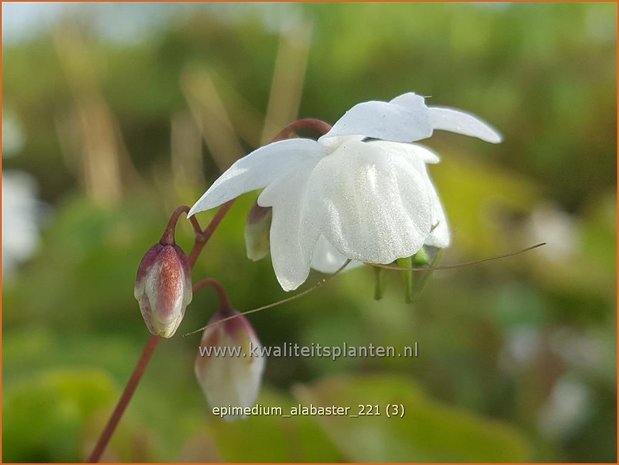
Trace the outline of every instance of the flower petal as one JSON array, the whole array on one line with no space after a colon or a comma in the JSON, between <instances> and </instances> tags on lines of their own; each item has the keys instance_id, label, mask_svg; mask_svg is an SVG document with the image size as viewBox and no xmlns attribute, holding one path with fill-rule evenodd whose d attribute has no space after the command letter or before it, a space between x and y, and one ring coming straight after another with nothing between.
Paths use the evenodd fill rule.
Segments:
<instances>
[{"instance_id":1,"label":"flower petal","mask_svg":"<svg viewBox=\"0 0 619 465\"><path fill-rule=\"evenodd\" d=\"M349 110L337 121L329 132L318 141L324 138L355 135L398 142L410 142L430 137L433 131L427 107L424 102L424 98L413 93L407 93L395 98L389 102L373 101L366 102L355 105Z\"/></svg>"},{"instance_id":2,"label":"flower petal","mask_svg":"<svg viewBox=\"0 0 619 465\"><path fill-rule=\"evenodd\" d=\"M342 254L330 243L321 235L315 245L313 252L311 263L311 268L320 272L332 274L339 270L345 263L348 259ZM347 271L363 265L363 262L352 260L343 271Z\"/></svg>"},{"instance_id":3,"label":"flower petal","mask_svg":"<svg viewBox=\"0 0 619 465\"><path fill-rule=\"evenodd\" d=\"M307 181L316 163L316 159L306 159L297 169L285 176L278 179L265 188L258 198L258 205L266 207L272 207L272 220L270 232L270 247L272 263L277 278L284 291L290 291L296 289L307 279L309 273L311 254L319 234L318 228L304 223L304 214L308 207L306 199Z\"/></svg>"},{"instance_id":4,"label":"flower petal","mask_svg":"<svg viewBox=\"0 0 619 465\"><path fill-rule=\"evenodd\" d=\"M440 107L430 107L429 112L433 128L440 130L445 130L470 136L492 143L499 143L502 139L501 135L493 128L485 122L473 115L468 113L453 109Z\"/></svg>"},{"instance_id":5,"label":"flower petal","mask_svg":"<svg viewBox=\"0 0 619 465\"><path fill-rule=\"evenodd\" d=\"M220 205L244 193L264 187L278 178L285 175L296 168L309 158L317 160L326 154L326 149L315 141L310 139L295 138L271 143L256 150L238 160L225 172L218 178L206 192L194 205L187 216L191 216L198 212L210 209Z\"/></svg>"},{"instance_id":6,"label":"flower petal","mask_svg":"<svg viewBox=\"0 0 619 465\"><path fill-rule=\"evenodd\" d=\"M312 173L308 185L308 204L313 207L306 214L311 217L311 223L321 225L321 232L345 257L371 263L389 263L400 257L411 256L421 248L430 232L432 223L428 186L423 176L402 154L386 152L372 143L365 143L352 140L345 142L329 156L321 159Z\"/></svg>"},{"instance_id":7,"label":"flower petal","mask_svg":"<svg viewBox=\"0 0 619 465\"><path fill-rule=\"evenodd\" d=\"M419 160L425 163L429 163L434 164L439 163L440 159L438 155L428 148L420 144L403 143L386 141L370 141L369 143L376 147L380 147L383 150L401 154L412 159Z\"/></svg>"},{"instance_id":8,"label":"flower petal","mask_svg":"<svg viewBox=\"0 0 619 465\"><path fill-rule=\"evenodd\" d=\"M373 141L372 144L385 151L389 151L394 155L398 154L402 156L402 160L408 163L421 174L426 183L427 192L429 193L432 219L432 229L424 244L442 248L447 247L450 243L450 233L448 223L441 203L428 171L426 163L437 163L439 160L437 155L429 149L419 144L407 144L382 141Z\"/></svg>"},{"instance_id":9,"label":"flower petal","mask_svg":"<svg viewBox=\"0 0 619 465\"><path fill-rule=\"evenodd\" d=\"M435 188L425 166L428 188L430 194L432 218L432 229L429 236L424 244L440 248L447 248L450 244L450 232L449 227L443 207Z\"/></svg>"}]
</instances>

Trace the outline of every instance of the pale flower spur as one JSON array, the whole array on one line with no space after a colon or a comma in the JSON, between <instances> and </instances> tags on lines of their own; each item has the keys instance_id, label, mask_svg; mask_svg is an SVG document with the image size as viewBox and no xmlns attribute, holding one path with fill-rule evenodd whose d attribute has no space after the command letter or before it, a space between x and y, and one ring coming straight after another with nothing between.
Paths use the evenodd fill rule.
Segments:
<instances>
[{"instance_id":1,"label":"pale flower spur","mask_svg":"<svg viewBox=\"0 0 619 465\"><path fill-rule=\"evenodd\" d=\"M285 291L296 290L307 278L311 268L324 272L333 272L349 259L356 263L389 264L400 258L411 257L425 245L444 249L450 242L450 232L443 208L425 164L439 163L439 157L428 148L412 143L432 136L434 130L445 130L479 138L490 143L500 143L501 137L497 131L473 115L454 109L426 106L424 98L413 93L405 93L388 102L370 101L355 105L338 120L328 132L317 140L301 138L281 140L261 147L237 161L221 175L191 209L189 215L216 207L249 191L263 189L257 200L259 206L273 208L269 242L273 268L280 284Z\"/></svg>"}]
</instances>

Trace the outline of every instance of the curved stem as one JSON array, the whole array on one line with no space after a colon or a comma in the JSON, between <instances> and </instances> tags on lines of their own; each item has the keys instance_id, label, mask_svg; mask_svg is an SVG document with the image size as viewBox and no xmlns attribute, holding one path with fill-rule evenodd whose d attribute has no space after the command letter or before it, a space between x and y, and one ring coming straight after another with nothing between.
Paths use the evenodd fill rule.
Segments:
<instances>
[{"instance_id":1,"label":"curved stem","mask_svg":"<svg viewBox=\"0 0 619 465\"><path fill-rule=\"evenodd\" d=\"M351 261L349 258L344 264L333 273L326 277L321 279L315 284L309 288L288 297L266 305L242 312L236 313L212 323L210 323L203 327L185 334L183 336L188 336L204 330L209 327L243 316L263 311L298 299L316 290L332 279L347 267Z\"/></svg>"},{"instance_id":2,"label":"curved stem","mask_svg":"<svg viewBox=\"0 0 619 465\"><path fill-rule=\"evenodd\" d=\"M89 462L98 462L106 448L124 413L139 383L157 345L160 338L154 335L149 337L131 376L104 429L99 437L95 446L88 459ZM218 211L204 231L202 231L198 222L192 217L192 224L195 234L194 244L189 257L190 266L192 269L200 253L232 205L233 200L221 206ZM174 228L181 214L190 211L187 206L180 206L173 212L161 240L161 244L174 244Z\"/></svg>"},{"instance_id":3,"label":"curved stem","mask_svg":"<svg viewBox=\"0 0 619 465\"><path fill-rule=\"evenodd\" d=\"M450 265L438 266L407 267L370 263L366 263L366 264L375 268L392 270L397 271L410 271L414 272L419 271L419 272L460 268L479 264L491 261L508 258L522 254L546 245L546 242L542 242L517 251L498 256L486 258L474 261L459 263Z\"/></svg>"},{"instance_id":4,"label":"curved stem","mask_svg":"<svg viewBox=\"0 0 619 465\"><path fill-rule=\"evenodd\" d=\"M220 304L220 307L224 307L228 308L232 306L223 286L216 280L210 278L206 278L193 285L193 292L194 294L205 286L209 286L214 288L217 292Z\"/></svg>"},{"instance_id":5,"label":"curved stem","mask_svg":"<svg viewBox=\"0 0 619 465\"><path fill-rule=\"evenodd\" d=\"M159 341L159 336L151 336L148 341L125 388L113 412L89 457L89 462L98 462L109 442L133 395ZM188 258L191 268L193 268L202 250L236 199L232 199L221 206L207 227L203 231L195 217L189 218L195 233L194 244ZM326 134L332 126L322 120L308 118L295 121L285 128L273 138L272 142L288 138L302 128L315 130L321 134ZM180 215L189 211L189 206L180 206L172 214L160 241L161 245L171 245L175 243L174 231ZM224 290L220 284L213 280L204 280L202 285L213 285L219 292ZM252 313L262 309L255 309L247 313Z\"/></svg>"},{"instance_id":6,"label":"curved stem","mask_svg":"<svg viewBox=\"0 0 619 465\"><path fill-rule=\"evenodd\" d=\"M287 139L294 134L298 134L298 129L312 129L323 135L327 133L332 127L331 125L321 120L312 118L305 118L293 122L287 126L274 137L271 142L274 142Z\"/></svg>"},{"instance_id":7,"label":"curved stem","mask_svg":"<svg viewBox=\"0 0 619 465\"><path fill-rule=\"evenodd\" d=\"M323 278L311 287L291 296L263 306L242 312L209 324L203 327L183 335L188 336L204 330L208 327L213 326L238 317L255 313L281 305L297 299L310 293L322 286L337 275L352 261L349 258L340 268L326 278ZM400 271L426 271L450 269L463 267L483 263L489 261L507 258L522 254L540 247L547 244L542 242L518 251L505 254L500 256L483 259L476 261L438 267L402 267L387 265L365 263L378 270L385 269Z\"/></svg>"},{"instance_id":8,"label":"curved stem","mask_svg":"<svg viewBox=\"0 0 619 465\"><path fill-rule=\"evenodd\" d=\"M174 211L170 217L168 224L160 240L160 244L165 245L175 245L175 229L179 218L181 214L189 212L190 208L187 206L180 206Z\"/></svg>"}]
</instances>

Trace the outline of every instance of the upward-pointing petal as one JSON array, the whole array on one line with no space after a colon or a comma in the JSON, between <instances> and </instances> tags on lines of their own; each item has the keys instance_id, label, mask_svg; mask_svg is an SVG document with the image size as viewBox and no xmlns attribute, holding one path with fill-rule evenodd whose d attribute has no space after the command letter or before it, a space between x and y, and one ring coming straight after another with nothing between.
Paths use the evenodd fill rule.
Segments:
<instances>
[{"instance_id":1,"label":"upward-pointing petal","mask_svg":"<svg viewBox=\"0 0 619 465\"><path fill-rule=\"evenodd\" d=\"M490 125L473 115L465 112L448 108L438 107L430 107L429 112L433 128L440 130L445 130L479 138L480 139L492 143L499 143L502 139L501 135L493 128Z\"/></svg>"},{"instance_id":2,"label":"upward-pointing petal","mask_svg":"<svg viewBox=\"0 0 619 465\"><path fill-rule=\"evenodd\" d=\"M238 160L214 182L206 192L194 205L188 214L189 217L198 212L210 209L220 205L244 193L258 189L263 188L278 178L291 172L309 158L318 159L325 155L327 149L311 139L294 138L271 143L256 150Z\"/></svg>"},{"instance_id":3,"label":"upward-pointing petal","mask_svg":"<svg viewBox=\"0 0 619 465\"><path fill-rule=\"evenodd\" d=\"M397 142L411 142L432 136L432 127L427 107L424 102L424 98L413 93L407 93L395 98L389 102L373 101L366 102L355 105L340 118L323 138L343 136L361 136Z\"/></svg>"}]
</instances>

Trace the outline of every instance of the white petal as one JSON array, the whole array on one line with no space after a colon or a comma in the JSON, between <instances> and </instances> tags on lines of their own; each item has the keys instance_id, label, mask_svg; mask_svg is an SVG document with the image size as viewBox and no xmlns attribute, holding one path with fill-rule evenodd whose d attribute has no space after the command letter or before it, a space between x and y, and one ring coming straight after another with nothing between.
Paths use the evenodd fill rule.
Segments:
<instances>
[{"instance_id":1,"label":"white petal","mask_svg":"<svg viewBox=\"0 0 619 465\"><path fill-rule=\"evenodd\" d=\"M432 219L432 231L426 240L425 244L441 248L449 247L450 241L450 233L448 223L440 200L435 187L429 175L426 163L434 163L438 162L438 156L433 152L425 147L418 144L407 144L379 141L370 142L385 151L389 151L393 154L402 154L402 160L405 160L421 173L426 183L426 189L430 196L430 200Z\"/></svg>"},{"instance_id":2,"label":"white petal","mask_svg":"<svg viewBox=\"0 0 619 465\"><path fill-rule=\"evenodd\" d=\"M432 221L428 188L427 183L422 174L401 154L386 152L370 143L347 141L327 157L322 158L312 173L308 185L308 196L312 209L305 214L311 214L313 224L322 224L321 231L327 240L332 244L347 258L373 263L389 263L400 257L411 256L421 248L430 232Z\"/></svg>"},{"instance_id":3,"label":"white petal","mask_svg":"<svg viewBox=\"0 0 619 465\"><path fill-rule=\"evenodd\" d=\"M404 155L404 156L419 160L425 163L437 164L440 160L439 156L434 152L428 148L420 144L415 144L395 142L385 141L370 141L369 143L376 147L379 147L383 150Z\"/></svg>"},{"instance_id":4,"label":"white petal","mask_svg":"<svg viewBox=\"0 0 619 465\"><path fill-rule=\"evenodd\" d=\"M435 188L428 173L427 176L427 181L431 199L432 225L432 230L425 243L424 244L440 248L447 248L450 244L450 230L442 204Z\"/></svg>"},{"instance_id":5,"label":"white petal","mask_svg":"<svg viewBox=\"0 0 619 465\"><path fill-rule=\"evenodd\" d=\"M333 151L340 145L344 142L348 140L353 140L362 141L367 138L364 136L329 136L328 134L323 136L318 139L319 143L328 149L329 152Z\"/></svg>"},{"instance_id":6,"label":"white petal","mask_svg":"<svg viewBox=\"0 0 619 465\"><path fill-rule=\"evenodd\" d=\"M270 247L272 263L277 278L284 291L290 291L296 289L307 279L309 273L311 254L319 234L318 228L314 225L309 225L304 222L304 215L308 207L307 200L307 182L312 170L316 164L316 160L308 159L296 170L270 184L260 195L258 199L258 205L273 208L270 235Z\"/></svg>"},{"instance_id":7,"label":"white petal","mask_svg":"<svg viewBox=\"0 0 619 465\"><path fill-rule=\"evenodd\" d=\"M311 139L296 138L271 143L256 150L235 162L228 170L221 175L191 209L188 216L220 205L244 193L264 187L280 177L285 175L299 166L309 158L316 160L326 154L326 148Z\"/></svg>"},{"instance_id":8,"label":"white petal","mask_svg":"<svg viewBox=\"0 0 619 465\"><path fill-rule=\"evenodd\" d=\"M407 93L388 102L372 101L361 103L354 106L341 117L327 134L320 139L332 137L356 135L399 142L410 142L430 137L433 131L427 107L424 102L424 98L412 93Z\"/></svg>"},{"instance_id":9,"label":"white petal","mask_svg":"<svg viewBox=\"0 0 619 465\"><path fill-rule=\"evenodd\" d=\"M342 254L330 243L321 235L314 248L311 263L311 268L324 273L334 273L341 268L348 259ZM341 271L348 271L363 265L362 262L353 260Z\"/></svg>"},{"instance_id":10,"label":"white petal","mask_svg":"<svg viewBox=\"0 0 619 465\"><path fill-rule=\"evenodd\" d=\"M429 112L433 128L440 130L445 130L478 138L485 141L493 143L499 143L502 139L501 135L493 128L485 122L473 115L465 112L448 108L436 107L430 107Z\"/></svg>"},{"instance_id":11,"label":"white petal","mask_svg":"<svg viewBox=\"0 0 619 465\"><path fill-rule=\"evenodd\" d=\"M403 160L405 160L421 173L426 183L426 188L430 196L430 200L432 219L432 231L424 244L442 248L449 246L450 240L450 235L449 228L442 205L432 181L427 170L426 163L436 163L440 160L436 154L424 146L417 144L406 144L383 141L372 141L370 144L394 155L401 155Z\"/></svg>"}]
</instances>

